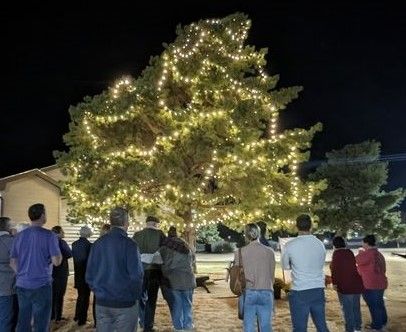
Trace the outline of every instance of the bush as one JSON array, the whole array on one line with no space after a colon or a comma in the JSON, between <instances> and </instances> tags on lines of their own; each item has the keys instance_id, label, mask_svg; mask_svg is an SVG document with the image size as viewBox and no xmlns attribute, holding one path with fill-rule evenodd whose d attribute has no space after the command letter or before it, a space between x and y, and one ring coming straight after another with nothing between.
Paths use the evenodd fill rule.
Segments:
<instances>
[{"instance_id":1,"label":"bush","mask_svg":"<svg viewBox=\"0 0 406 332\"><path fill-rule=\"evenodd\" d=\"M235 247L232 243L223 241L225 242L221 242L214 245L212 245L212 252L215 253L230 253L234 252L235 248Z\"/></svg>"}]
</instances>

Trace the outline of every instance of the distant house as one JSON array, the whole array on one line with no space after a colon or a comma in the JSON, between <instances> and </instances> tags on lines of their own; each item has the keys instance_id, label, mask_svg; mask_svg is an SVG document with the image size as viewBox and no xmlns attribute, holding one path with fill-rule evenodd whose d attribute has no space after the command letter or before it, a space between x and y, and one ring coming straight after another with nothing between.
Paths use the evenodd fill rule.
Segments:
<instances>
[{"instance_id":1,"label":"distant house","mask_svg":"<svg viewBox=\"0 0 406 332\"><path fill-rule=\"evenodd\" d=\"M64 221L66 213L66 202L61 196L59 181L64 178L56 165L40 169L34 169L24 172L5 177L0 179L1 215L10 217L14 223L29 222L27 211L30 205L40 202L46 206L47 214L47 222L46 227L51 228L56 225L60 224Z\"/></svg>"}]
</instances>

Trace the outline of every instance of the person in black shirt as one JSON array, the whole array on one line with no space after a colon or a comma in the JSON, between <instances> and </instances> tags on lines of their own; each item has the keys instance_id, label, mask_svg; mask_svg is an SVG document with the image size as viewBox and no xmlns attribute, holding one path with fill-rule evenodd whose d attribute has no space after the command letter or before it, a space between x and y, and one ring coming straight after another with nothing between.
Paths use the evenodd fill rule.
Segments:
<instances>
[{"instance_id":1,"label":"person in black shirt","mask_svg":"<svg viewBox=\"0 0 406 332\"><path fill-rule=\"evenodd\" d=\"M52 229L53 232L57 234L59 243L60 250L62 255L62 263L56 267L54 265L52 275L53 279L52 288L52 303L51 320L55 320L57 322L66 319L62 317L64 295L65 295L69 273L68 259L72 257L72 253L67 243L63 240L64 236L64 232L61 226L54 226Z\"/></svg>"},{"instance_id":2,"label":"person in black shirt","mask_svg":"<svg viewBox=\"0 0 406 332\"><path fill-rule=\"evenodd\" d=\"M75 315L75 321L77 321L78 325L81 326L86 324L89 304L90 293L90 289L88 285L85 280L86 268L91 247L92 243L87 239L92 236L92 230L87 226L83 226L80 230L80 238L76 241L72 243L72 252L75 272L74 277L74 286L77 290L78 295L76 304Z\"/></svg>"}]
</instances>

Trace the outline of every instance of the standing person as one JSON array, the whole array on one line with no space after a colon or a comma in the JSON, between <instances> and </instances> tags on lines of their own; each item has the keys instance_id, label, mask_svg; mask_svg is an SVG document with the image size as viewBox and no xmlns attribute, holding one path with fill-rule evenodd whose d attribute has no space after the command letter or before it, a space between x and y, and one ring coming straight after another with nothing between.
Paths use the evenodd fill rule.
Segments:
<instances>
[{"instance_id":1,"label":"standing person","mask_svg":"<svg viewBox=\"0 0 406 332\"><path fill-rule=\"evenodd\" d=\"M136 331L138 320L138 303L141 297L142 284L143 280L143 271L140 254L137 245L128 237L127 232L129 226L128 213L124 208L116 207L110 211L110 218L111 230L106 234L98 239L92 246L88 260L86 275L86 281L96 296L96 308L97 324L96 331L100 332L127 331Z\"/></svg>"},{"instance_id":2,"label":"standing person","mask_svg":"<svg viewBox=\"0 0 406 332\"><path fill-rule=\"evenodd\" d=\"M91 245L92 245L88 239L92 236L92 230L87 226L83 226L80 230L80 238L76 241L72 243L72 253L74 265L74 286L77 290L78 295L76 304L74 320L77 321L78 325L81 326L86 324L89 304L90 293L90 289L85 279L86 270L88 259L90 253Z\"/></svg>"},{"instance_id":3,"label":"standing person","mask_svg":"<svg viewBox=\"0 0 406 332\"><path fill-rule=\"evenodd\" d=\"M267 224L265 222L261 221L260 221L256 223L259 226L261 235L260 234L259 242L264 245L270 247L270 245L267 239L266 240L267 230Z\"/></svg>"},{"instance_id":4,"label":"standing person","mask_svg":"<svg viewBox=\"0 0 406 332\"><path fill-rule=\"evenodd\" d=\"M360 305L360 296L364 289L361 277L358 273L354 254L351 250L346 248L345 240L340 236L335 236L333 242L334 250L330 267L332 276L332 283L337 292L344 316L345 322L345 332L360 332L362 323Z\"/></svg>"},{"instance_id":5,"label":"standing person","mask_svg":"<svg viewBox=\"0 0 406 332\"><path fill-rule=\"evenodd\" d=\"M310 216L303 214L296 219L296 226L298 230L298 237L288 242L284 249L282 257L282 266L284 270L291 270L292 282L291 290L289 293L289 303L293 328L293 332L298 332L307 331L308 318L310 313L318 332L326 332L328 329L325 318L325 296L324 289L325 285L324 268L326 253L325 247L321 241L311 234L311 230L312 222Z\"/></svg>"},{"instance_id":6,"label":"standing person","mask_svg":"<svg viewBox=\"0 0 406 332\"><path fill-rule=\"evenodd\" d=\"M59 266L62 261L62 255L58 243L58 239L54 233L42 227L46 222L46 210L43 204L38 203L29 207L28 214L31 221L31 226L17 234L13 242L10 265L16 272L17 276L16 281L19 309L17 328L17 332L24 332L31 331L31 318L33 318L33 325L35 332L47 332L49 329L52 304L52 265Z\"/></svg>"},{"instance_id":7,"label":"standing person","mask_svg":"<svg viewBox=\"0 0 406 332\"><path fill-rule=\"evenodd\" d=\"M387 323L387 313L384 301L384 292L388 285L386 274L386 264L384 256L380 253L376 247L376 239L374 235L366 235L363 240L363 246L356 257L356 261L360 275L361 275L365 289L362 295L364 300L367 304L370 312L372 322L365 327L372 330L381 330Z\"/></svg>"},{"instance_id":8,"label":"standing person","mask_svg":"<svg viewBox=\"0 0 406 332\"><path fill-rule=\"evenodd\" d=\"M163 232L158 227L159 223L159 219L153 216L148 216L146 219L146 228L134 234L133 239L138 244L142 256L144 271L143 293L143 297L140 303L140 324L145 332L154 331L153 327L157 300L158 292L162 279L162 273L160 265L152 263L153 257L161 246L165 236Z\"/></svg>"},{"instance_id":9,"label":"standing person","mask_svg":"<svg viewBox=\"0 0 406 332\"><path fill-rule=\"evenodd\" d=\"M246 288L243 295L240 299L244 301L243 305L244 317L243 322L244 328L244 332L250 332L255 330L255 322L258 322L259 331L263 331L272 332L273 294L273 285L275 277L275 256L274 252L271 248L260 243L260 238L261 234L259 226L253 222L245 226L244 233L246 240L248 244L241 249L241 257L239 257L239 251L235 252L234 262L236 262L236 265L242 264L246 281Z\"/></svg>"},{"instance_id":10,"label":"standing person","mask_svg":"<svg viewBox=\"0 0 406 332\"><path fill-rule=\"evenodd\" d=\"M63 310L64 296L66 292L67 284L69 273L69 268L68 259L72 257L72 253L67 243L63 240L64 236L64 232L61 226L53 226L52 231L58 236L58 241L62 256L62 263L58 267L54 267L52 275L53 276L52 291L52 303L51 320L58 322L62 320L66 320L62 315Z\"/></svg>"},{"instance_id":11,"label":"standing person","mask_svg":"<svg viewBox=\"0 0 406 332\"><path fill-rule=\"evenodd\" d=\"M14 331L16 326L17 321L18 307L17 296L15 292L15 273L10 266L10 253L13 241L13 237L10 235L11 231L10 218L6 217L0 217L0 331L9 332Z\"/></svg>"},{"instance_id":12,"label":"standing person","mask_svg":"<svg viewBox=\"0 0 406 332\"><path fill-rule=\"evenodd\" d=\"M162 246L159 250L163 260L162 271L164 277L169 283L167 290L169 294L167 297L172 319L173 325L176 331L180 330L184 331L193 329L193 310L192 306L193 298L193 291L196 286L196 280L193 271L193 267L194 255L187 243L177 236L176 228L172 226L168 233L168 237L162 241Z\"/></svg>"}]
</instances>

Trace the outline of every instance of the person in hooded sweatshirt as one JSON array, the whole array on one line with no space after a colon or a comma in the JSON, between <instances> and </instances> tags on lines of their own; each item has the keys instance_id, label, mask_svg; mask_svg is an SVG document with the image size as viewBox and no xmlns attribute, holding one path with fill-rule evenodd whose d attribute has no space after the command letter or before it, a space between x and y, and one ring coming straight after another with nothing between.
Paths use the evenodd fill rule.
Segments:
<instances>
[{"instance_id":1,"label":"person in hooded sweatshirt","mask_svg":"<svg viewBox=\"0 0 406 332\"><path fill-rule=\"evenodd\" d=\"M176 228L172 226L168 233L168 237L163 242L159 251L162 257L163 264L162 269L163 276L167 280L167 284L170 301L169 305L173 324L175 331L180 330L193 330L193 310L192 306L193 300L193 292L196 285L196 281L193 270L194 255L188 244L183 240L177 236Z\"/></svg>"}]
</instances>

